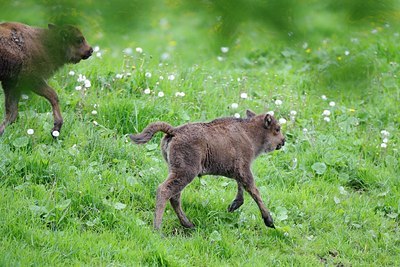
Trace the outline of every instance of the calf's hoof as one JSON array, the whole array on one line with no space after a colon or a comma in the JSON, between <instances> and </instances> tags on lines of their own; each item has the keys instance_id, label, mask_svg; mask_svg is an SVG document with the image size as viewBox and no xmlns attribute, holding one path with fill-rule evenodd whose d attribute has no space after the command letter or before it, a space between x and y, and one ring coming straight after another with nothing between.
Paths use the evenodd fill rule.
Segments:
<instances>
[{"instance_id":1,"label":"calf's hoof","mask_svg":"<svg viewBox=\"0 0 400 267\"><path fill-rule=\"evenodd\" d=\"M275 227L272 217L268 217L270 218L263 218L264 222L267 227L274 228L275 230Z\"/></svg>"}]
</instances>

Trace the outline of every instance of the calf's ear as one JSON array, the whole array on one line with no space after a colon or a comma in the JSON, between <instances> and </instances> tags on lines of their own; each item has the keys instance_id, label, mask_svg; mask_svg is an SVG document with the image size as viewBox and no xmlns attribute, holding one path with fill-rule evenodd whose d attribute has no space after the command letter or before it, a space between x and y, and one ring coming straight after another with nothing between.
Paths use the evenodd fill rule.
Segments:
<instances>
[{"instance_id":1,"label":"calf's ear","mask_svg":"<svg viewBox=\"0 0 400 267\"><path fill-rule=\"evenodd\" d=\"M268 128L272 123L273 119L271 114L266 114L264 118L264 123L266 128Z\"/></svg>"},{"instance_id":2,"label":"calf's ear","mask_svg":"<svg viewBox=\"0 0 400 267\"><path fill-rule=\"evenodd\" d=\"M246 112L247 118L251 118L257 115L252 111L250 110L246 110Z\"/></svg>"}]
</instances>

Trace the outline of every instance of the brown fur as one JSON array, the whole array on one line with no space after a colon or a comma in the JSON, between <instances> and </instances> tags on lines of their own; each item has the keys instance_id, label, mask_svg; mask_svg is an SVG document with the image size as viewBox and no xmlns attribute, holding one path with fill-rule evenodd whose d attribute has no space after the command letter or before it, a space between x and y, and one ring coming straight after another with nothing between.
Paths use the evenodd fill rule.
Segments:
<instances>
[{"instance_id":1,"label":"brown fur","mask_svg":"<svg viewBox=\"0 0 400 267\"><path fill-rule=\"evenodd\" d=\"M168 164L169 170L168 178L157 189L155 218L154 223L155 230L160 228L167 200L169 200L182 225L189 228L194 227L193 223L187 218L181 207L181 192L196 176L207 175L220 175L235 179L238 185L238 191L236 197L227 209L231 213L243 204L243 188L249 193L258 205L265 224L269 227L274 228L273 220L268 210L264 205L254 181L252 173L250 169L252 161L260 154L270 152L283 146L286 139L280 131L280 126L274 117L268 114L258 115L248 110L246 119L226 118L217 119L209 123L198 123L188 124L175 128L164 122L152 123L139 134L129 136L135 143L140 144L148 142L156 132L162 131L166 134L161 142L162 154Z\"/></svg>"},{"instance_id":2,"label":"brown fur","mask_svg":"<svg viewBox=\"0 0 400 267\"><path fill-rule=\"evenodd\" d=\"M18 113L18 103L22 92L30 90L46 98L52 106L54 119L54 126L52 131L60 131L63 121L59 106L57 94L46 82L60 67L67 63L78 63L81 59L85 59L89 58L93 51L86 41L82 34L77 28L68 25L59 27L50 24L48 29L33 27L19 23L12 22L0 23L0 78L5 96L5 118L3 122L0 126L0 135L2 135L6 126L16 120Z\"/></svg>"}]
</instances>

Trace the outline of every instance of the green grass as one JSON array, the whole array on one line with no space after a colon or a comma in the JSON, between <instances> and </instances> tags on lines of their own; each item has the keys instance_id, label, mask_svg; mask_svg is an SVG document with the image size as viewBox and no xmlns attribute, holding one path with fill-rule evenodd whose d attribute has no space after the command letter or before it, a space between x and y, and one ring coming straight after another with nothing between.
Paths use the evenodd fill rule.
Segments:
<instances>
[{"instance_id":1,"label":"green grass","mask_svg":"<svg viewBox=\"0 0 400 267\"><path fill-rule=\"evenodd\" d=\"M334 15L326 16L333 21L304 40L287 43L276 37L267 39L265 29L248 23L239 29L237 40L226 54L216 50L212 43L209 18L183 12L177 17L173 6L156 12L143 27L122 36L108 32L100 34L96 26L84 25L84 32L92 45L99 45L102 58L94 56L87 61L64 67L49 82L59 93L65 122L59 139L54 141L50 135L52 120L49 104L42 98L32 95L21 101L19 120L7 128L0 140L0 266L139 266L363 266L395 266L400 264L399 111L399 37L395 23L388 28L384 23L349 29L336 21ZM149 123L160 120L176 125L238 114L244 117L246 108L258 113L274 110L276 118L285 118L288 122L282 126L288 141L283 150L260 156L254 163L252 169L262 196L276 221L277 230L265 228L255 202L245 193L245 204L233 214L226 210L236 193L236 182L225 178L203 177L192 182L183 192L183 208L197 227L193 230L183 229L170 206L165 211L162 233L152 231L156 187L166 178L167 168L159 150L160 134L146 146L136 146L128 141L127 134L139 132ZM40 18L21 13L7 19L43 24ZM76 90L78 74L84 74L91 82L91 87L80 91ZM387 147L382 149L382 129L389 132ZM324 121L323 110L330 110L330 122ZM159 61L164 52L169 52L169 60ZM167 18L168 27L161 27L159 21ZM124 48L132 48L132 55L123 54ZM136 53L135 47L141 47L145 53ZM175 92L185 92L185 97L175 96ZM34 135L27 135L27 129L34 129ZM298 112L293 119L289 114L292 110ZM0 113L4 114L2 95ZM237 103L239 107L233 110L231 103ZM150 88L151 94L143 93L146 88ZM282 100L282 105L277 105L274 100ZM124 74L122 79L116 78L116 74ZM241 93L249 95L245 99L240 97Z\"/></svg>"}]
</instances>

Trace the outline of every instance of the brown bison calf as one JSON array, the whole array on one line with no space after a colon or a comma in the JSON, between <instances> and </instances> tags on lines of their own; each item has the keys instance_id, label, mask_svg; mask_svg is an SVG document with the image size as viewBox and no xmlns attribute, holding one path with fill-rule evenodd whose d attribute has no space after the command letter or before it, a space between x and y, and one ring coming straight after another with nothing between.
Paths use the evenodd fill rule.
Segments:
<instances>
[{"instance_id":1,"label":"brown bison calf","mask_svg":"<svg viewBox=\"0 0 400 267\"><path fill-rule=\"evenodd\" d=\"M54 72L66 63L78 63L80 60L89 58L93 51L86 41L81 32L76 28L72 26L57 26L49 24L48 29L37 28L22 24L21 23L0 23L0 78L5 96L5 118L0 127L0 135L2 135L6 126L16 120L18 113L18 103L22 92L31 90L37 94L46 98L52 106L54 119L54 125L52 132L59 132L62 126L63 121L59 106L57 94L45 81L52 76Z\"/></svg>"},{"instance_id":2,"label":"brown bison calf","mask_svg":"<svg viewBox=\"0 0 400 267\"><path fill-rule=\"evenodd\" d=\"M261 212L262 217L266 226L274 228L273 220L268 210L265 206L261 198L250 169L252 161L260 154L270 152L276 149L280 149L285 143L285 139L280 130L280 126L274 117L269 114L257 115L247 109L247 119L225 118L220 118L208 123L191 123L175 128L164 122L152 123L139 134L129 136L135 143L140 144L148 142L156 132L160 131L166 133L161 143L163 157L169 165L169 174L167 179L157 188L156 207L154 224L155 230L160 228L167 200L169 200L181 223L184 227L193 228L193 224L186 216L181 207L181 192L196 176L207 175L220 175L235 179L238 185L237 196L227 209L231 213L243 204L243 188L247 191L256 202Z\"/></svg>"}]
</instances>

